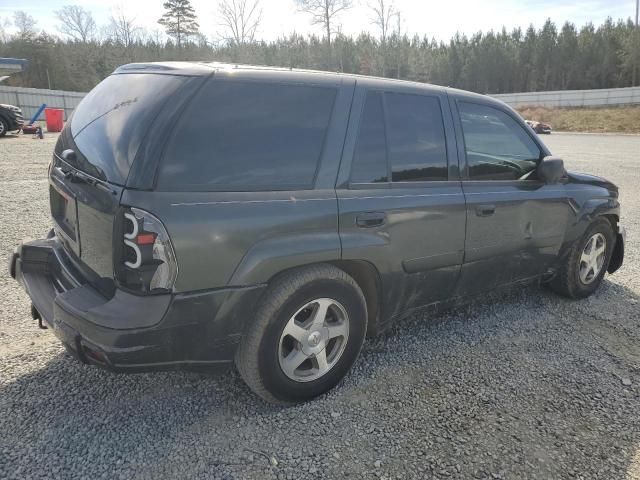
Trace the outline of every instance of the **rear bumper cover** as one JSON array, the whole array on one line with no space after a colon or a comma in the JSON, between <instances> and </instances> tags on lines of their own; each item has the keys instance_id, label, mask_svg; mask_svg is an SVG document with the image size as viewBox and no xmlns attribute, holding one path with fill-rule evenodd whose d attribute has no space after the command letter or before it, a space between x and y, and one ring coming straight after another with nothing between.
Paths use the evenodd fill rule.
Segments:
<instances>
[{"instance_id":1,"label":"rear bumper cover","mask_svg":"<svg viewBox=\"0 0 640 480\"><path fill-rule=\"evenodd\" d=\"M22 244L11 256L9 267L12 277L22 284L43 321L78 360L116 371L141 371L210 366L226 366L232 361L245 324L264 286L243 287L175 294L138 296L117 289L113 297L107 298L85 281L78 273L56 237Z\"/></svg>"}]
</instances>

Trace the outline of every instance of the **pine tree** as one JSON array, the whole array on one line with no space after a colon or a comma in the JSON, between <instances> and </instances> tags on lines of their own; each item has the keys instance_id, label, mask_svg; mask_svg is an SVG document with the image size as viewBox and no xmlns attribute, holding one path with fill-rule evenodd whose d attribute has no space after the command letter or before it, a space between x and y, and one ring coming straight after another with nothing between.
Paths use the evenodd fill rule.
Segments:
<instances>
[{"instance_id":1,"label":"pine tree","mask_svg":"<svg viewBox=\"0 0 640 480\"><path fill-rule=\"evenodd\" d=\"M180 48L184 40L190 36L195 35L198 31L199 26L195 12L189 0L168 0L162 5L166 11L157 22L164 27L168 35L176 39L177 46Z\"/></svg>"}]
</instances>

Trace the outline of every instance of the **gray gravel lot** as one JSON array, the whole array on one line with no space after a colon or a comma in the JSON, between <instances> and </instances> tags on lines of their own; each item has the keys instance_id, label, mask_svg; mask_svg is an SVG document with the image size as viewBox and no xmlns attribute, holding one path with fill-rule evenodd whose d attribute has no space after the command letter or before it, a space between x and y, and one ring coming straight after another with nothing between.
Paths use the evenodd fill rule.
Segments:
<instances>
[{"instance_id":1,"label":"gray gravel lot","mask_svg":"<svg viewBox=\"0 0 640 480\"><path fill-rule=\"evenodd\" d=\"M30 317L28 298L4 270L0 271L0 478L145 478L495 478L640 479L640 136L554 135L544 138L554 153L563 157L569 168L605 176L620 185L624 221L629 235L624 269L607 279L595 297L579 302L568 301L534 286L443 313L410 318L379 339L368 342L354 370L337 389L314 402L286 409L270 407L253 396L234 371L218 376L190 373L119 375L82 365L69 358L50 332L40 330ZM4 256L24 237L40 237L50 228L46 168L56 137L49 134L43 142L25 137L0 139L0 250Z\"/></svg>"}]
</instances>

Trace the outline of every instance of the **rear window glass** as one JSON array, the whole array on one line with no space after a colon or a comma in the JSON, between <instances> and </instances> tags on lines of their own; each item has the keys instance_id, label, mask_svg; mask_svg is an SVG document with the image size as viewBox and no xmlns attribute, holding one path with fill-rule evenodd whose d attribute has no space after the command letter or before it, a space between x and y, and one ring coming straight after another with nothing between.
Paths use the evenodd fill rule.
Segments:
<instances>
[{"instance_id":1,"label":"rear window glass","mask_svg":"<svg viewBox=\"0 0 640 480\"><path fill-rule=\"evenodd\" d=\"M118 184L124 184L138 149L151 123L164 103L188 77L152 74L118 74L108 77L84 97L73 114L70 127L72 133L64 136L67 140L60 148L72 148L76 153L76 166L90 175Z\"/></svg>"},{"instance_id":2,"label":"rear window glass","mask_svg":"<svg viewBox=\"0 0 640 480\"><path fill-rule=\"evenodd\" d=\"M165 190L220 191L301 188L311 188L319 162L336 94L336 89L310 86L220 81L211 80L196 96L187 108L166 149L158 177L158 187Z\"/></svg>"}]
</instances>

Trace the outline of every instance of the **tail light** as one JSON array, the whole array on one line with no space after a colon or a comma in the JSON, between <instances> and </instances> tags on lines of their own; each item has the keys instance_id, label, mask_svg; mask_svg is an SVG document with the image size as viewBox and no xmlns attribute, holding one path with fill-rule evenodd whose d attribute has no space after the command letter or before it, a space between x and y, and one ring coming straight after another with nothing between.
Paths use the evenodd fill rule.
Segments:
<instances>
[{"instance_id":1,"label":"tail light","mask_svg":"<svg viewBox=\"0 0 640 480\"><path fill-rule=\"evenodd\" d=\"M159 219L147 212L137 208L131 208L124 212L123 233L122 263L118 267L118 279L121 285L129 289L145 293L158 293L172 290L178 271L175 254L168 233Z\"/></svg>"}]
</instances>

